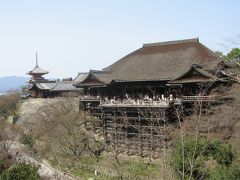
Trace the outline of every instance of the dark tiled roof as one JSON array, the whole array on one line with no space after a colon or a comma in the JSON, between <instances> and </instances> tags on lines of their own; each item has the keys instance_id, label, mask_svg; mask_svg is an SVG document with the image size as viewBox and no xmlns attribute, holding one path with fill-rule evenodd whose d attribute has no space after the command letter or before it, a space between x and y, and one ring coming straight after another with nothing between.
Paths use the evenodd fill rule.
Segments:
<instances>
[{"instance_id":1,"label":"dark tiled roof","mask_svg":"<svg viewBox=\"0 0 240 180\"><path fill-rule=\"evenodd\" d=\"M112 75L110 71L102 71L90 70L90 74L91 74L98 80L104 84L109 84L112 80Z\"/></svg>"},{"instance_id":2,"label":"dark tiled roof","mask_svg":"<svg viewBox=\"0 0 240 180\"><path fill-rule=\"evenodd\" d=\"M85 72L81 73L78 73L78 75L73 81L76 83L81 82L86 79L87 75L88 77L89 72Z\"/></svg>"},{"instance_id":3,"label":"dark tiled roof","mask_svg":"<svg viewBox=\"0 0 240 180\"><path fill-rule=\"evenodd\" d=\"M51 89L49 90L52 91L76 91L80 89L78 88L77 88L74 86L73 85L74 82L72 81L58 81L60 82L56 82L55 86Z\"/></svg>"},{"instance_id":4,"label":"dark tiled roof","mask_svg":"<svg viewBox=\"0 0 240 180\"><path fill-rule=\"evenodd\" d=\"M38 83L34 84L36 85L38 89L45 90L49 90L53 88L56 84L56 82L52 82L48 83Z\"/></svg>"},{"instance_id":5,"label":"dark tiled roof","mask_svg":"<svg viewBox=\"0 0 240 180\"><path fill-rule=\"evenodd\" d=\"M112 79L112 75L111 72L107 71L95 70L90 70L88 74L83 76L85 77L80 80L82 81L78 81L73 85L79 87L80 85L80 87L87 86L103 86L107 84L111 83Z\"/></svg>"},{"instance_id":6,"label":"dark tiled roof","mask_svg":"<svg viewBox=\"0 0 240 180\"><path fill-rule=\"evenodd\" d=\"M215 80L215 75L214 77L208 72L213 72L221 60L220 58L209 49L200 43L198 39L188 39L186 40L174 41L162 42L158 43L144 44L143 47L129 54L101 71L90 70L89 73L80 74L80 80L75 84L77 87L92 86L104 86L114 81L120 82L143 81L171 81L176 80L183 75L189 72L193 65L200 64L202 68L197 68L197 72L203 75L202 81L207 80ZM194 81L190 77L189 82ZM195 76L195 80L199 81Z\"/></svg>"},{"instance_id":7,"label":"dark tiled roof","mask_svg":"<svg viewBox=\"0 0 240 180\"><path fill-rule=\"evenodd\" d=\"M174 83L172 84L179 83L195 83L212 82L218 80L218 78L214 75L213 75L201 68L196 67L193 65L190 69L177 78L169 82L170 83Z\"/></svg>"},{"instance_id":8,"label":"dark tiled roof","mask_svg":"<svg viewBox=\"0 0 240 180\"><path fill-rule=\"evenodd\" d=\"M72 84L75 84L77 82L81 82L84 78L85 80L86 75L88 75L88 73L83 73L85 74L78 74L78 76L73 80L70 79L72 78L66 78L61 81L53 81L45 80L45 82L34 82L33 86L29 89L35 88L35 87L41 90L47 90L55 92L58 91L66 92L67 91L80 91L83 89L77 88Z\"/></svg>"},{"instance_id":9,"label":"dark tiled roof","mask_svg":"<svg viewBox=\"0 0 240 180\"><path fill-rule=\"evenodd\" d=\"M74 86L73 85L74 82L72 81L58 81L58 82L42 83L36 83L28 90L30 90L35 87L34 86L41 90L56 91L54 92L59 91L65 92L68 91L77 91L82 89L78 88L77 88Z\"/></svg>"},{"instance_id":10,"label":"dark tiled roof","mask_svg":"<svg viewBox=\"0 0 240 180\"><path fill-rule=\"evenodd\" d=\"M109 66L104 69L106 71L111 71L112 73L111 78L115 80L132 81L137 81L141 80L145 81L166 80L171 80L175 79L180 76L185 72L188 71L192 64L202 64L205 70L213 70L221 60L217 55L216 55L209 49L199 42L198 39L187 39L189 40L174 41L162 42L160 43L144 44L143 47L131 53Z\"/></svg>"}]
</instances>

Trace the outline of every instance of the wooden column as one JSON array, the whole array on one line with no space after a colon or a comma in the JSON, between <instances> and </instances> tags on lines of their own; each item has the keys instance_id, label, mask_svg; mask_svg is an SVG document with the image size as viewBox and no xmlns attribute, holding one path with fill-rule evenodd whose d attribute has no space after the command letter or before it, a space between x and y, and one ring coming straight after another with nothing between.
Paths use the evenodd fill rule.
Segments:
<instances>
[{"instance_id":1,"label":"wooden column","mask_svg":"<svg viewBox=\"0 0 240 180\"><path fill-rule=\"evenodd\" d=\"M106 116L106 112L104 111L104 107L103 109L103 118L102 116L103 124L103 135L105 142L105 150L107 145L107 143L106 145L107 139L107 129Z\"/></svg>"},{"instance_id":2,"label":"wooden column","mask_svg":"<svg viewBox=\"0 0 240 180\"><path fill-rule=\"evenodd\" d=\"M142 134L141 121L141 117L139 107L138 110L138 133L139 131L138 136L138 141L139 145L138 143L139 147L139 156L141 156L142 158L143 154L143 149Z\"/></svg>"},{"instance_id":3,"label":"wooden column","mask_svg":"<svg viewBox=\"0 0 240 180\"><path fill-rule=\"evenodd\" d=\"M129 154L129 149L128 134L128 118L126 110L126 108L123 109L124 113L123 111L124 115L124 119L125 131L125 140L126 146L127 154Z\"/></svg>"},{"instance_id":4,"label":"wooden column","mask_svg":"<svg viewBox=\"0 0 240 180\"><path fill-rule=\"evenodd\" d=\"M118 145L119 147L118 141L117 126L116 112L115 107L113 111L114 115L114 120L113 118L114 123L113 121L114 127L113 126L114 130L113 128L114 134L114 135L113 142L114 140L114 145L117 151L118 151Z\"/></svg>"},{"instance_id":5,"label":"wooden column","mask_svg":"<svg viewBox=\"0 0 240 180\"><path fill-rule=\"evenodd\" d=\"M154 126L153 128L153 113L150 108L150 119L151 133L151 138L150 142L151 140L150 152L151 156L150 154L151 158L153 158L154 150L154 136L153 132L154 134L153 130Z\"/></svg>"}]
</instances>

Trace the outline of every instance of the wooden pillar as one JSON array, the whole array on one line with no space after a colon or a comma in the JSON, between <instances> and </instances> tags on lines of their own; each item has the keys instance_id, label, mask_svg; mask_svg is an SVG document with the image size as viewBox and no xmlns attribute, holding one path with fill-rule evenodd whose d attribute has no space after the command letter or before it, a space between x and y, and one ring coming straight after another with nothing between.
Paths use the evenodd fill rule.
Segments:
<instances>
[{"instance_id":1,"label":"wooden pillar","mask_svg":"<svg viewBox=\"0 0 240 180\"><path fill-rule=\"evenodd\" d=\"M162 116L163 126L163 134L164 132L163 141L164 144L162 145L164 146L163 151L165 158L166 156L166 150L167 146L166 139L167 134L166 133L166 109L162 109L161 116Z\"/></svg>"},{"instance_id":2,"label":"wooden pillar","mask_svg":"<svg viewBox=\"0 0 240 180\"><path fill-rule=\"evenodd\" d=\"M116 113L115 108L113 109L114 117L113 122L114 120L113 124L114 122L114 128L113 126L114 130L113 128L114 134L114 139L113 137L114 145L115 147L118 152L118 145L119 147L118 143L118 139L117 126L117 122L115 121L117 121L116 117Z\"/></svg>"},{"instance_id":3,"label":"wooden pillar","mask_svg":"<svg viewBox=\"0 0 240 180\"><path fill-rule=\"evenodd\" d=\"M129 149L128 134L128 118L126 108L122 109L124 110L124 115L125 129L125 140L126 146L127 154L129 154Z\"/></svg>"},{"instance_id":4,"label":"wooden pillar","mask_svg":"<svg viewBox=\"0 0 240 180\"><path fill-rule=\"evenodd\" d=\"M102 125L103 129L103 135L105 142L105 148L106 150L107 142L107 129L106 116L106 112L104 111L104 107L103 110L103 118L102 116L103 123L103 127Z\"/></svg>"},{"instance_id":5,"label":"wooden pillar","mask_svg":"<svg viewBox=\"0 0 240 180\"><path fill-rule=\"evenodd\" d=\"M150 157L153 158L154 150L154 137L153 132L154 134L153 130L154 126L153 128L153 113L150 108L150 116L151 130L151 137L150 142L151 140L150 153Z\"/></svg>"},{"instance_id":6,"label":"wooden pillar","mask_svg":"<svg viewBox=\"0 0 240 180\"><path fill-rule=\"evenodd\" d=\"M143 155L143 148L142 135L141 120L140 110L138 108L138 133L139 131L138 136L138 141L139 145L138 143L139 147L139 156L142 157Z\"/></svg>"}]
</instances>

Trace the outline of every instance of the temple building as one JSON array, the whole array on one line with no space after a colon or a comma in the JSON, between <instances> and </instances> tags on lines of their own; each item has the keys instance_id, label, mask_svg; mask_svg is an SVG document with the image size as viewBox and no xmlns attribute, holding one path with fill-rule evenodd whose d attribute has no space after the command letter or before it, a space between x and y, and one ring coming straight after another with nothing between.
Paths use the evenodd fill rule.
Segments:
<instances>
[{"instance_id":1,"label":"temple building","mask_svg":"<svg viewBox=\"0 0 240 180\"><path fill-rule=\"evenodd\" d=\"M185 103L201 101L208 102L214 101L214 95L211 90L216 86L225 82L227 77L222 75L224 65L221 65L222 59L212 51L201 43L196 39L191 39L145 44L141 48L129 54L102 70L91 70L87 73L80 74L82 78L73 85L79 88L84 88L84 96L80 96L80 106L85 112L99 117L101 121L93 123L93 130L101 131L104 137L107 147L117 149L121 152L143 156L157 156L162 149L161 147L166 145L169 133L167 127L173 120L169 113L169 109L174 106L181 105Z\"/></svg>"},{"instance_id":2,"label":"temple building","mask_svg":"<svg viewBox=\"0 0 240 180\"><path fill-rule=\"evenodd\" d=\"M31 97L38 98L50 98L66 96L78 96L83 93L82 92L83 90L84 89L73 86L73 84L77 83L77 81L78 77L73 80L71 79L73 78L66 78L60 81L61 80L49 80L44 78L43 76L49 73L49 72L39 67L38 63L37 54L36 55L36 63L35 68L27 73L27 74L31 76L31 79L27 82L29 83L29 87L28 89L31 95Z\"/></svg>"},{"instance_id":3,"label":"temple building","mask_svg":"<svg viewBox=\"0 0 240 180\"><path fill-rule=\"evenodd\" d=\"M153 96L157 94L164 94L169 92L177 87L182 87L177 89L182 91L185 89L186 91L177 94L177 92L172 92L174 96L191 94L196 92L187 91L189 85L193 91L192 86L197 86L206 83L219 81L217 77L216 77L218 65L221 61L221 59L205 46L200 43L198 39L189 39L187 40L183 40L148 44L144 44L143 47L131 53L109 66L100 71L90 70L85 79L74 85L77 87L82 87L88 90L89 95L98 96L105 96L109 97L118 96L123 96L128 93L132 97L139 95L149 94L149 96Z\"/></svg>"}]
</instances>

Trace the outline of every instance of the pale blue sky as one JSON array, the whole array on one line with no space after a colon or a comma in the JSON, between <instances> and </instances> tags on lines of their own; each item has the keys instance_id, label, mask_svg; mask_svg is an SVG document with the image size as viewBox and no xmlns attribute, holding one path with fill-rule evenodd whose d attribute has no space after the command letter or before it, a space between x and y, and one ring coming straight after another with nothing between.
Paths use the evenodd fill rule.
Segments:
<instances>
[{"instance_id":1,"label":"pale blue sky","mask_svg":"<svg viewBox=\"0 0 240 180\"><path fill-rule=\"evenodd\" d=\"M143 0L84 0L0 0L0 76L16 75L25 76L25 73L33 68L35 63L35 52L38 51L39 63L41 67L50 71L49 77L75 77L77 73L87 71L90 69L101 69L107 66L136 49L141 47L143 43L155 42L199 37L201 42L213 50L220 50L226 52L233 47L239 47L240 43L240 0Z\"/></svg>"}]
</instances>

